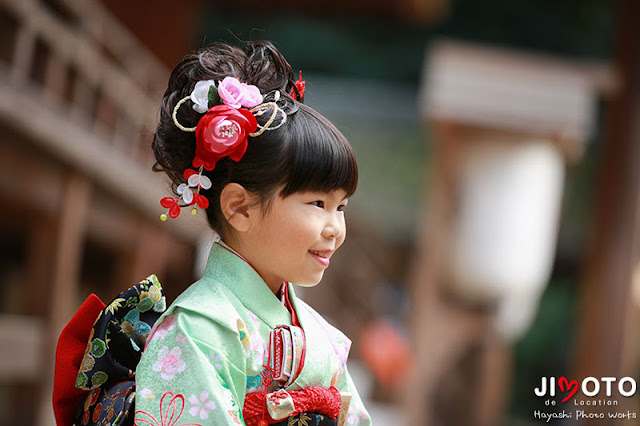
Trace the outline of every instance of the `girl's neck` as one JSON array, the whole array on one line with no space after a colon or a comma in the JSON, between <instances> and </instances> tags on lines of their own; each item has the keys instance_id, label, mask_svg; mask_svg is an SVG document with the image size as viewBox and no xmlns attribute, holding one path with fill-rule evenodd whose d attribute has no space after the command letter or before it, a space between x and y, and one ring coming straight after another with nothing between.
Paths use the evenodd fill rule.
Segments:
<instances>
[{"instance_id":1,"label":"girl's neck","mask_svg":"<svg viewBox=\"0 0 640 426\"><path fill-rule=\"evenodd\" d=\"M234 254L240 258L253 268L259 276L264 279L258 270L257 271L250 261L231 245L221 239L216 242L217 243ZM271 285L265 281L265 283L270 289L276 297L281 297L283 286L287 284L285 282L275 283Z\"/></svg>"},{"instance_id":2,"label":"girl's neck","mask_svg":"<svg viewBox=\"0 0 640 426\"><path fill-rule=\"evenodd\" d=\"M221 239L217 241L217 243L226 249L230 251L242 259L246 262L249 263L244 256L241 255L238 251L231 247L231 246Z\"/></svg>"}]
</instances>

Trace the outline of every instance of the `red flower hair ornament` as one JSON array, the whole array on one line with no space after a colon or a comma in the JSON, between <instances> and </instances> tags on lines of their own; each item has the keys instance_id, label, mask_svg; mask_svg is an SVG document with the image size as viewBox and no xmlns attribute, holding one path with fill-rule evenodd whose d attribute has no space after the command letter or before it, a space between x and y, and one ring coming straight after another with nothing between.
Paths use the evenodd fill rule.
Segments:
<instances>
[{"instance_id":1,"label":"red flower hair ornament","mask_svg":"<svg viewBox=\"0 0 640 426\"><path fill-rule=\"evenodd\" d=\"M169 210L160 217L164 222L168 217L175 218L179 216L182 207L192 205L192 215L197 213L196 205L205 210L208 206L208 199L199 193L201 189L208 189L212 186L209 178L203 174L204 169L211 171L220 159L228 157L237 162L242 158L246 151L249 136L254 137L261 135L264 131L277 129L287 121L287 115L279 105L280 91L274 92L274 101L263 103L263 96L256 86L246 84L233 77L226 77L221 81L209 80L197 82L191 94L178 102L173 110L172 116L175 126L186 132L195 132L196 144L195 156L192 165L198 170L186 169L183 175L187 181L176 188L178 198L166 197L161 200L161 205ZM178 111L184 102L191 100L193 109L197 112L204 114L195 127L186 127L180 124L177 118ZM259 125L255 117L270 114L264 125Z\"/></svg>"},{"instance_id":2,"label":"red flower hair ornament","mask_svg":"<svg viewBox=\"0 0 640 426\"><path fill-rule=\"evenodd\" d=\"M225 104L212 107L199 121L196 127L196 153L193 162L194 167L204 166L207 170L213 170L217 161L224 157L228 156L235 161L239 161L246 151L248 135L257 130L257 121L253 114L247 109L237 108Z\"/></svg>"}]
</instances>

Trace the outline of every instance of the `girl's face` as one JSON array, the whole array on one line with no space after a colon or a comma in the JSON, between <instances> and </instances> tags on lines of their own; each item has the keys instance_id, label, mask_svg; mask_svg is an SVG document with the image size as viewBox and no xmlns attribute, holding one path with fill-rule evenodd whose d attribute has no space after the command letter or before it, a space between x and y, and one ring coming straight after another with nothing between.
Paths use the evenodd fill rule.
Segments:
<instances>
[{"instance_id":1,"label":"girl's face","mask_svg":"<svg viewBox=\"0 0 640 426\"><path fill-rule=\"evenodd\" d=\"M332 255L343 244L346 234L346 229L343 209L348 201L344 190L329 192L297 192L285 198L276 195L271 201L269 207L265 212L260 212L255 223L241 238L242 249L241 253L262 277L275 294L280 288L282 283L286 281L305 286L313 286L321 280L325 270L329 266Z\"/></svg>"}]
</instances>

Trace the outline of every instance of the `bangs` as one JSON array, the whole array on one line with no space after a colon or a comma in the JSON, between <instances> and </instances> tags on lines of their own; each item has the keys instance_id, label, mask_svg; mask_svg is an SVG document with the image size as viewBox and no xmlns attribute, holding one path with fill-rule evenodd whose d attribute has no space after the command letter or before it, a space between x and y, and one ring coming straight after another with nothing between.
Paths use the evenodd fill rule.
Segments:
<instances>
[{"instance_id":1,"label":"bangs","mask_svg":"<svg viewBox=\"0 0 640 426\"><path fill-rule=\"evenodd\" d=\"M297 139L288 141L286 161L283 165L286 169L286 184L282 190L281 195L286 197L296 192L330 192L338 190L344 190L349 198L355 193L358 181L358 170L354 152L345 137L331 122L314 110L302 104L297 112L289 117L287 125L292 130L290 134Z\"/></svg>"}]
</instances>

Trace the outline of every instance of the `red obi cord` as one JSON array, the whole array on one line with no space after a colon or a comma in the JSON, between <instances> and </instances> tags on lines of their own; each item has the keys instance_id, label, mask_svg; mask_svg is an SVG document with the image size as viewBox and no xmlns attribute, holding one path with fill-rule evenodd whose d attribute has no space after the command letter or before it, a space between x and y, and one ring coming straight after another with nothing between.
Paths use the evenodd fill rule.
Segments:
<instances>
[{"instance_id":1,"label":"red obi cord","mask_svg":"<svg viewBox=\"0 0 640 426\"><path fill-rule=\"evenodd\" d=\"M339 390L332 385L330 388L314 387L307 388L299 391L287 391L294 403L294 411L288 416L292 416L303 412L321 414L332 418L336 418L340 415L341 399ZM247 426L259 426L262 420L269 424L280 422L282 419L276 420L271 417L267 409L266 398L270 395L263 392L254 392L246 395L243 410L243 416Z\"/></svg>"}]
</instances>

